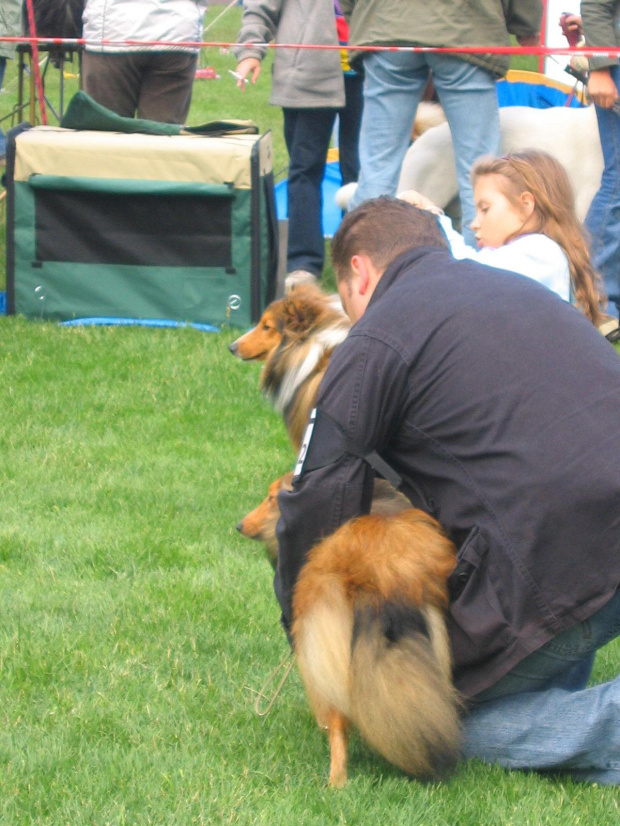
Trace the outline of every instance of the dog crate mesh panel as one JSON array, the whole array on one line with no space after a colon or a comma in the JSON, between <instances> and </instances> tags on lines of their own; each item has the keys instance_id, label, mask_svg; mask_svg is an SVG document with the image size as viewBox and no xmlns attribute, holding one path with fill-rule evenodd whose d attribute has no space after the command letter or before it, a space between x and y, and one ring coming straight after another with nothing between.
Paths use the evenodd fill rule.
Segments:
<instances>
[{"instance_id":1,"label":"dog crate mesh panel","mask_svg":"<svg viewBox=\"0 0 620 826\"><path fill-rule=\"evenodd\" d=\"M176 197L173 203L157 195L131 194L118 195L105 192L71 192L37 189L35 193L35 258L40 261L64 261L68 263L81 263L179 267L198 266L230 268L232 264L232 231L231 224L232 200L228 198L184 195Z\"/></svg>"}]
</instances>

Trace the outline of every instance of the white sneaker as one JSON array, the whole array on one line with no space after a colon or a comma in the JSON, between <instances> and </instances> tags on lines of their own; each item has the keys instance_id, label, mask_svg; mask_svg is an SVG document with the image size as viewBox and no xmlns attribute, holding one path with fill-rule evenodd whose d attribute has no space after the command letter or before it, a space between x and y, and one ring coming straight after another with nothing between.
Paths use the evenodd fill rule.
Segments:
<instances>
[{"instance_id":1,"label":"white sneaker","mask_svg":"<svg viewBox=\"0 0 620 826\"><path fill-rule=\"evenodd\" d=\"M302 284L318 284L318 277L311 272L299 269L291 272L286 275L284 284L285 288L285 292L290 292L293 288Z\"/></svg>"}]
</instances>

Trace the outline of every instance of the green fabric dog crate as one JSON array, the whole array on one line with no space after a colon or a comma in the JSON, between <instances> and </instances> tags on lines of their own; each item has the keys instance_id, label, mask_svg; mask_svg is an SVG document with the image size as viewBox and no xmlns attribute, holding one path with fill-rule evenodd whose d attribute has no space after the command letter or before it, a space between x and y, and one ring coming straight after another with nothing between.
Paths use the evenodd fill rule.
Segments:
<instances>
[{"instance_id":1,"label":"green fabric dog crate","mask_svg":"<svg viewBox=\"0 0 620 826\"><path fill-rule=\"evenodd\" d=\"M191 134L167 135L90 131L40 126L10 133L7 166L7 311L29 317L62 320L93 317L156 319L248 326L255 322L275 294L277 262L277 234L270 135L241 134L214 137Z\"/></svg>"}]
</instances>

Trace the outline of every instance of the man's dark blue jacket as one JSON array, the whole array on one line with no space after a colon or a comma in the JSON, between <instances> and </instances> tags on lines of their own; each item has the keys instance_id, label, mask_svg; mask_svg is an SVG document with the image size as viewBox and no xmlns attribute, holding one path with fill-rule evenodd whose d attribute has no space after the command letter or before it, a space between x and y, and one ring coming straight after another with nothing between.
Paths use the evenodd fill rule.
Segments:
<instances>
[{"instance_id":1,"label":"man's dark blue jacket","mask_svg":"<svg viewBox=\"0 0 620 826\"><path fill-rule=\"evenodd\" d=\"M601 608L620 584L620 359L612 347L579 311L529 278L453 258L444 250L424 246L399 256L382 275L366 311L333 355L319 393L318 408L341 425L349 439L367 450L375 450L401 473L411 502L436 516L460 550L451 583L455 594L448 619L457 688L470 697L494 683L523 658L555 635ZM275 583L285 626L290 622L292 592L300 568L311 545L346 520L369 510L373 472L365 461L347 452L323 466L302 473L292 491L280 494L279 560ZM331 452L320 427L310 441L313 456Z\"/></svg>"}]
</instances>

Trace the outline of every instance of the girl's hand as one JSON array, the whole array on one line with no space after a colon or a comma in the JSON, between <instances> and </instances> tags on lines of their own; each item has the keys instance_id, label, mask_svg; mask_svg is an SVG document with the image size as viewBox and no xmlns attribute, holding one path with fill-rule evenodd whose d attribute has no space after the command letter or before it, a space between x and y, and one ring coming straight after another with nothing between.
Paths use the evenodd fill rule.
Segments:
<instances>
[{"instance_id":1,"label":"girl's hand","mask_svg":"<svg viewBox=\"0 0 620 826\"><path fill-rule=\"evenodd\" d=\"M398 198L407 202L419 208L433 213L439 215L443 215L443 210L436 205L428 198L415 190L407 190L398 194Z\"/></svg>"},{"instance_id":2,"label":"girl's hand","mask_svg":"<svg viewBox=\"0 0 620 826\"><path fill-rule=\"evenodd\" d=\"M618 91L608 68L591 71L588 82L588 93L591 100L596 104L602 108L610 109L618 98Z\"/></svg>"}]
</instances>

